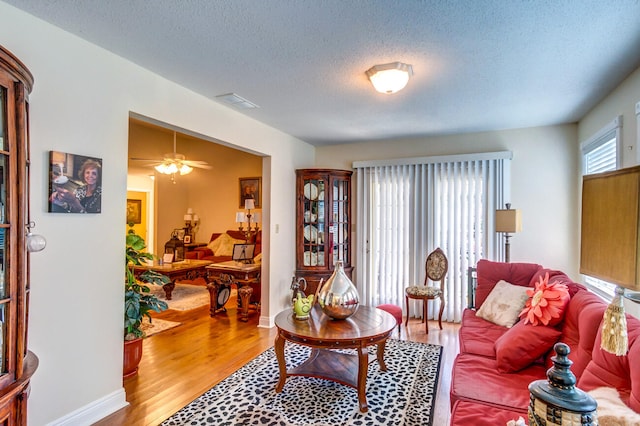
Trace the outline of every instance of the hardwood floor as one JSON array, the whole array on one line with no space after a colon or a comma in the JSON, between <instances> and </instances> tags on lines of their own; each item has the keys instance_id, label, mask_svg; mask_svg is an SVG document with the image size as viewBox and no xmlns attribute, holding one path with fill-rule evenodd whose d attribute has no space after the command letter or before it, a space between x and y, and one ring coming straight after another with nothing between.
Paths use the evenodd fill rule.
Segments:
<instances>
[{"instance_id":1,"label":"hardwood floor","mask_svg":"<svg viewBox=\"0 0 640 426\"><path fill-rule=\"evenodd\" d=\"M180 326L149 337L144 341L144 355L137 375L123 382L130 405L94 424L99 426L130 425L157 425L239 368L247 362L273 345L276 329L257 328L258 316L251 310L248 323L237 321L237 310L232 308L210 319L207 306L186 312L166 311L154 317L181 322ZM409 320L408 328L402 326L401 339L443 345L443 351L433 425L448 425L450 409L449 396L451 367L458 350L458 324L443 323L443 330L439 330L437 321L429 321L429 335L425 334L424 324L417 319ZM236 306L231 298L226 306ZM398 338L397 329L392 337Z\"/></svg>"}]
</instances>

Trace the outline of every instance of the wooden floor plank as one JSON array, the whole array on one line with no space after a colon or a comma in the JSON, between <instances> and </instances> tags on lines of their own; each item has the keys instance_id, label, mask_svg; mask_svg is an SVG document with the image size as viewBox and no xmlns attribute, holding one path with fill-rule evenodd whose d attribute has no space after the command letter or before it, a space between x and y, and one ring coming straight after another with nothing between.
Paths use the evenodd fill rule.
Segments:
<instances>
[{"instance_id":1,"label":"wooden floor plank","mask_svg":"<svg viewBox=\"0 0 640 426\"><path fill-rule=\"evenodd\" d=\"M123 382L130 405L94 424L98 426L131 425L157 425L228 376L252 359L273 345L276 329L257 328L258 316L255 312L250 313L249 322L237 321L237 311L234 300L230 299L227 305L233 307L213 318L209 317L208 306L188 311L167 311L156 315L157 318L182 322L180 326L162 332L145 339L143 358L137 375ZM458 335L459 325L443 323L443 330L439 330L437 321L429 321L429 334L425 334L424 323L411 319L407 328L402 326L401 339L443 345L443 352L433 425L448 425L450 412L449 395L452 362L458 352ZM399 338L396 330L393 337Z\"/></svg>"}]
</instances>

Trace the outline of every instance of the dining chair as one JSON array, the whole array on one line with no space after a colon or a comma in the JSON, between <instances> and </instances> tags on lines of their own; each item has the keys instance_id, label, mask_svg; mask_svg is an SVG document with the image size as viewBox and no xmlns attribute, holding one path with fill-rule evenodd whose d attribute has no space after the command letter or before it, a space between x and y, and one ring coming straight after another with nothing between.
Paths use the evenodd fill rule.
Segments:
<instances>
[{"instance_id":1,"label":"dining chair","mask_svg":"<svg viewBox=\"0 0 640 426\"><path fill-rule=\"evenodd\" d=\"M428 334L428 323L427 319L428 307L428 301L440 298L440 308L438 320L440 329L442 329L442 316L444 309L445 302L444 298L445 284L445 279L448 269L448 260L441 248L437 248L427 256L425 267L426 271L425 280L423 285L418 285L410 286L405 289L405 294L407 313L405 324L406 328L410 315L410 300L423 300L423 316L422 320L425 324L426 333ZM428 286L429 279L434 283L439 281L439 286Z\"/></svg>"}]
</instances>

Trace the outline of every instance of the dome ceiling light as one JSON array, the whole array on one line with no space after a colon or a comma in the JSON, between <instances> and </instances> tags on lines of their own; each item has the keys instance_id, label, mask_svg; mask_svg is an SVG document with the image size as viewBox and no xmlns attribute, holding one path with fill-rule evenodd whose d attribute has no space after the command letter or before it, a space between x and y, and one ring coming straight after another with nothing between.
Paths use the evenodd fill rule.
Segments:
<instances>
[{"instance_id":1,"label":"dome ceiling light","mask_svg":"<svg viewBox=\"0 0 640 426\"><path fill-rule=\"evenodd\" d=\"M413 74L412 65L399 62L387 63L389 64L375 65L365 72L376 90L381 93L390 94L395 93L403 89L407 84L410 78Z\"/></svg>"}]
</instances>

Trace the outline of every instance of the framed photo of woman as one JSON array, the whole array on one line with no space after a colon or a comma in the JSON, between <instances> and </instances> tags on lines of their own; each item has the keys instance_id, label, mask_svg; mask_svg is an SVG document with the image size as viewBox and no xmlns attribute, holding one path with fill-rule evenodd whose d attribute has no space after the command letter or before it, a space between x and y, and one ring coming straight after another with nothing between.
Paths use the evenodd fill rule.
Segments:
<instances>
[{"instance_id":1,"label":"framed photo of woman","mask_svg":"<svg viewBox=\"0 0 640 426\"><path fill-rule=\"evenodd\" d=\"M101 213L101 199L102 159L55 151L50 151L49 188L48 195L48 211L58 213Z\"/></svg>"}]
</instances>

